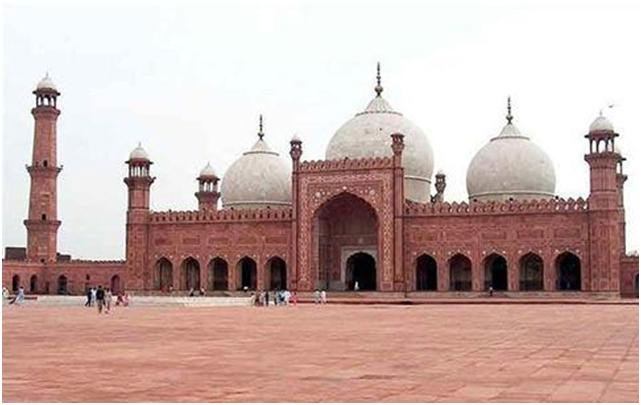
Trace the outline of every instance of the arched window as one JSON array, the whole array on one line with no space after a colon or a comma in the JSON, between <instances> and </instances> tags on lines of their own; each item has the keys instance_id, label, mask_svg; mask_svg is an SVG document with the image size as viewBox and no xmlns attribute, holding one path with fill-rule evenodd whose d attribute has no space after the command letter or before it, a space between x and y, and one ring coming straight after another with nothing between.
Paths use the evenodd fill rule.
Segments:
<instances>
[{"instance_id":1,"label":"arched window","mask_svg":"<svg viewBox=\"0 0 641 405\"><path fill-rule=\"evenodd\" d=\"M66 276L64 275L60 275L58 279L58 284L57 293L60 295L68 295L69 291L68 290L68 281Z\"/></svg>"},{"instance_id":2,"label":"arched window","mask_svg":"<svg viewBox=\"0 0 641 405\"><path fill-rule=\"evenodd\" d=\"M16 275L13 276L12 281L12 290L13 292L17 292L20 286L20 276L16 274Z\"/></svg>"}]
</instances>

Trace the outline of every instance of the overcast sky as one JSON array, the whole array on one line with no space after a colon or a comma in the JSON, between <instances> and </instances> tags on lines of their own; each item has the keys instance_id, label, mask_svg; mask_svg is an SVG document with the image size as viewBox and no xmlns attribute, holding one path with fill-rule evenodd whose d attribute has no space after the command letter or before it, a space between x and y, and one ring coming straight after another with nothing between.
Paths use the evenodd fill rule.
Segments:
<instances>
[{"instance_id":1,"label":"overcast sky","mask_svg":"<svg viewBox=\"0 0 641 405\"><path fill-rule=\"evenodd\" d=\"M25 246L29 183L24 163L30 163L33 136L32 91L47 70L59 89L58 160L64 167L58 179L59 251L83 258L115 259L124 257L126 196L124 160L140 140L154 162L151 204L154 210L196 209L196 175L209 160L219 175L256 140L258 114L265 115L265 140L289 162L288 141L295 132L303 139L304 159L322 159L331 136L344 122L363 109L374 95L375 61L381 61L385 99L427 133L435 154L435 169L447 173L446 200L466 200L465 174L471 158L505 124L505 97L512 95L515 124L550 156L555 165L557 194L563 197L587 197L589 189L588 165L582 160L588 144L583 136L601 107L614 103L615 109L604 111L621 135L617 141L625 154L628 250L638 249L641 209L639 205L641 148L640 2L513 2L339 2L273 1L202 3L146 3L89 6L51 1L44 3L5 2L3 35L3 246Z\"/></svg>"}]
</instances>

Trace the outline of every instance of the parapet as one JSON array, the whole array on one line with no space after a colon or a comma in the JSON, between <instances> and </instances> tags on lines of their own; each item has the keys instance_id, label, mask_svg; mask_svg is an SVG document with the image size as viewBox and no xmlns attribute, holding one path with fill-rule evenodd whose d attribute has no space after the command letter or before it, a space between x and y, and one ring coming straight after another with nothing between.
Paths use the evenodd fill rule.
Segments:
<instances>
[{"instance_id":1,"label":"parapet","mask_svg":"<svg viewBox=\"0 0 641 405\"><path fill-rule=\"evenodd\" d=\"M150 212L150 223L177 223L175 222L188 223L234 222L243 221L254 221L258 222L271 221L288 221L292 219L292 208L261 208L259 209L228 209L213 211L174 211Z\"/></svg>"},{"instance_id":2,"label":"parapet","mask_svg":"<svg viewBox=\"0 0 641 405\"><path fill-rule=\"evenodd\" d=\"M320 160L304 161L300 163L299 171L304 172L318 172L351 170L389 169L394 167L393 156L386 157L375 157L359 158L355 159L351 158L347 158L332 160Z\"/></svg>"},{"instance_id":3,"label":"parapet","mask_svg":"<svg viewBox=\"0 0 641 405\"><path fill-rule=\"evenodd\" d=\"M409 216L450 216L454 215L461 216L503 214L520 213L518 214L537 213L576 212L583 212L588 210L588 201L580 197L577 199L569 198L568 200L557 198L534 200L523 200L499 202L495 201L481 202L451 202L419 203L408 201L405 202L404 213Z\"/></svg>"}]
</instances>

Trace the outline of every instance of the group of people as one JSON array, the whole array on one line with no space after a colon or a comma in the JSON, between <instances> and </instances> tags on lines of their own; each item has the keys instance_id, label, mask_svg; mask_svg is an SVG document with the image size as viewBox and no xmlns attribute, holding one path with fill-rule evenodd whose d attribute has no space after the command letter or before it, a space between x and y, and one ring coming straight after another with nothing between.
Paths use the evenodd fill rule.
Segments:
<instances>
[{"instance_id":1,"label":"group of people","mask_svg":"<svg viewBox=\"0 0 641 405\"><path fill-rule=\"evenodd\" d=\"M110 288L103 288L100 284L97 288L93 287L87 290L87 300L84 307L92 307L96 305L99 315L105 310L105 314L109 314L109 313L113 299L113 294ZM115 305L117 306L121 305L125 307L129 305L129 295L123 292L118 292Z\"/></svg>"},{"instance_id":2,"label":"group of people","mask_svg":"<svg viewBox=\"0 0 641 405\"><path fill-rule=\"evenodd\" d=\"M285 289L281 290L275 290L271 292L267 290L259 292L258 299L255 303L258 306L269 306L271 301L273 300L273 305L277 306L280 305L284 305L286 306L292 304L297 306L298 298L296 292L291 292L288 290Z\"/></svg>"},{"instance_id":3,"label":"group of people","mask_svg":"<svg viewBox=\"0 0 641 405\"><path fill-rule=\"evenodd\" d=\"M314 292L314 304L327 304L327 294L325 290L321 290L317 289Z\"/></svg>"},{"instance_id":4,"label":"group of people","mask_svg":"<svg viewBox=\"0 0 641 405\"><path fill-rule=\"evenodd\" d=\"M25 297L24 287L20 286L15 296L7 303L10 304L20 305L24 303ZM8 300L9 296L9 292L7 288L3 287L2 293L3 297L3 301Z\"/></svg>"}]
</instances>

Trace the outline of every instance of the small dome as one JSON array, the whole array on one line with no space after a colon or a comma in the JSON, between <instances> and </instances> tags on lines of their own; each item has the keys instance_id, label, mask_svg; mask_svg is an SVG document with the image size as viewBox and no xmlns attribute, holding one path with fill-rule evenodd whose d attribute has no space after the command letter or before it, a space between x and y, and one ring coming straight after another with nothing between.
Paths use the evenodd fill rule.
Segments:
<instances>
[{"instance_id":1,"label":"small dome","mask_svg":"<svg viewBox=\"0 0 641 405\"><path fill-rule=\"evenodd\" d=\"M301 143L301 139L299 138L298 134L294 134L293 137L292 137L290 142L293 143Z\"/></svg>"},{"instance_id":2,"label":"small dome","mask_svg":"<svg viewBox=\"0 0 641 405\"><path fill-rule=\"evenodd\" d=\"M284 160L276 152L272 151L263 139L262 131L260 131L258 140L250 150L246 152L230 166L223 178L221 186L221 195L223 207L237 209L279 207L291 206L291 171Z\"/></svg>"},{"instance_id":3,"label":"small dome","mask_svg":"<svg viewBox=\"0 0 641 405\"><path fill-rule=\"evenodd\" d=\"M52 90L57 91L57 89L55 85L50 78L48 72L45 77L38 82L36 90L37 89L38 90L48 89Z\"/></svg>"},{"instance_id":4,"label":"small dome","mask_svg":"<svg viewBox=\"0 0 641 405\"><path fill-rule=\"evenodd\" d=\"M639 252L637 250L633 250L629 252L626 254L629 256L637 257L639 256Z\"/></svg>"},{"instance_id":5,"label":"small dome","mask_svg":"<svg viewBox=\"0 0 641 405\"><path fill-rule=\"evenodd\" d=\"M148 154L145 150L141 145L141 143L139 143L137 147L130 153L129 158L131 160L135 159L140 160L149 160Z\"/></svg>"},{"instance_id":6,"label":"small dome","mask_svg":"<svg viewBox=\"0 0 641 405\"><path fill-rule=\"evenodd\" d=\"M427 137L423 131L400 113L395 111L381 95L383 89L380 85L380 71L377 77L378 84L375 89L376 95L370 102L365 110L357 114L338 129L328 144L326 151L326 159L331 160L347 158L359 158L391 156L393 152L391 148L392 140L390 136L395 133L400 133L404 135L404 148L402 157L405 179L404 183L405 197L416 202L426 202L430 200L430 185L433 172L433 152Z\"/></svg>"},{"instance_id":7,"label":"small dome","mask_svg":"<svg viewBox=\"0 0 641 405\"><path fill-rule=\"evenodd\" d=\"M614 131L612 123L605 117L603 115L599 115L592 123L589 128L590 133L598 131Z\"/></svg>"},{"instance_id":8,"label":"small dome","mask_svg":"<svg viewBox=\"0 0 641 405\"><path fill-rule=\"evenodd\" d=\"M491 139L489 143L479 150L470 163L467 173L467 189L470 200L490 201L488 200L504 201L510 199L522 200L541 199L554 197L556 179L553 163L546 153L526 136L522 135L518 129L511 123L512 117L509 112L508 123L497 137Z\"/></svg>"},{"instance_id":9,"label":"small dome","mask_svg":"<svg viewBox=\"0 0 641 405\"><path fill-rule=\"evenodd\" d=\"M206 166L200 171L199 177L204 177L202 178L209 177L217 177L216 173L212 166L211 167L210 162L208 162Z\"/></svg>"}]
</instances>

